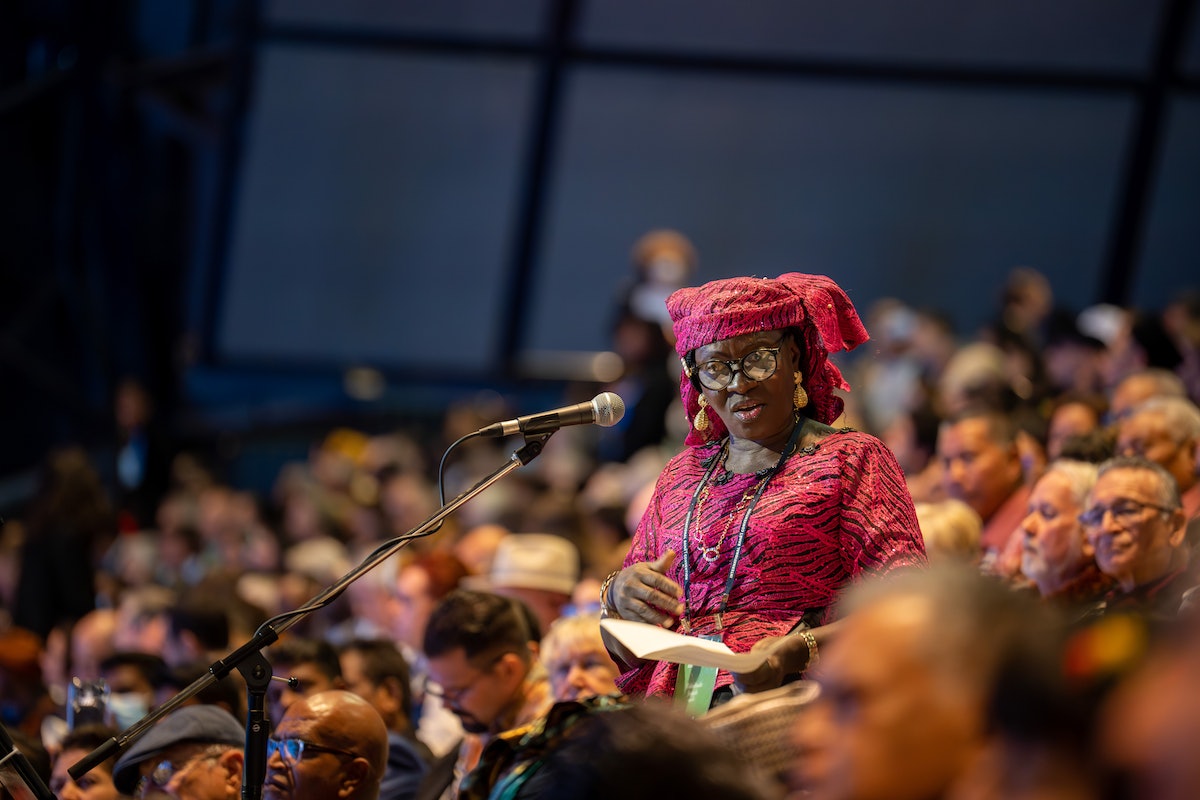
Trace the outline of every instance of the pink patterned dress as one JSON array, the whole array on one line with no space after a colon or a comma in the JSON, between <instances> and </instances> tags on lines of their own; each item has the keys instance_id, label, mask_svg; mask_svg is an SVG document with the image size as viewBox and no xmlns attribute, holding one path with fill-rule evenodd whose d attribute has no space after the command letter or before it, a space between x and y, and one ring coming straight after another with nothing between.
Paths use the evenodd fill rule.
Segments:
<instances>
[{"instance_id":1,"label":"pink patterned dress","mask_svg":"<svg viewBox=\"0 0 1200 800\"><path fill-rule=\"evenodd\" d=\"M923 541L902 471L890 450L873 436L844 428L794 453L768 483L750 515L724 617L722 639L735 652L746 652L761 638L786 634L806 617L818 625L829 621L840 591L861 576L926 563ZM748 498L766 473L731 474L718 465L707 491L703 491L688 533L690 553L683 553L683 525L706 471L721 454L720 442L701 447L689 447L671 460L658 479L655 492L634 537L624 565L653 560L670 548L679 555L667 575L683 587L683 558L690 558L690 592L687 599L693 635L713 635ZM652 660L622 674L617 685L628 694L673 694L678 666ZM723 671L717 675L717 688L732 683L733 676Z\"/></svg>"}]
</instances>

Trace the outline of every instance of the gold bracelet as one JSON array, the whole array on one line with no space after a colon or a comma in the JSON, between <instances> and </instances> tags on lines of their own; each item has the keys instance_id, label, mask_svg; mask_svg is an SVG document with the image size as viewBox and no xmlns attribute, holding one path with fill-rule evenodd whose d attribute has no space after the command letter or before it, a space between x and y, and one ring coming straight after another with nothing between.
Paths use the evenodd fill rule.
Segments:
<instances>
[{"instance_id":1,"label":"gold bracelet","mask_svg":"<svg viewBox=\"0 0 1200 800\"><path fill-rule=\"evenodd\" d=\"M802 670L806 671L812 667L818 662L819 658L818 644L815 635L808 630L802 630L799 634L807 646L808 652L808 658Z\"/></svg>"},{"instance_id":2,"label":"gold bracelet","mask_svg":"<svg viewBox=\"0 0 1200 800\"><path fill-rule=\"evenodd\" d=\"M600 590L601 618L607 618L611 617L620 619L619 615L609 601L609 595L615 578L620 574L620 570L615 570L608 575L602 583Z\"/></svg>"}]
</instances>

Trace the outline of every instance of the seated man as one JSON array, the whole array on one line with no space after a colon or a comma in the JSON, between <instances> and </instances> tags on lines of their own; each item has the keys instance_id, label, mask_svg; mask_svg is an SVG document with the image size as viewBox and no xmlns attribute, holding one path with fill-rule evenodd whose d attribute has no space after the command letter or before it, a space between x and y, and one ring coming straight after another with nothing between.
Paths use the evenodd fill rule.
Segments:
<instances>
[{"instance_id":1,"label":"seated man","mask_svg":"<svg viewBox=\"0 0 1200 800\"><path fill-rule=\"evenodd\" d=\"M1002 412L985 409L965 410L941 426L937 442L937 454L943 466L943 485L948 496L966 502L983 520L981 539L985 570L1012 579L1020 570L1020 536L1018 526L1025 514L1030 489L1023 484L1024 474L1014 426Z\"/></svg>"},{"instance_id":2,"label":"seated man","mask_svg":"<svg viewBox=\"0 0 1200 800\"><path fill-rule=\"evenodd\" d=\"M113 773L114 784L121 794L143 796L168 796L182 800L235 800L241 792L245 735L242 725L226 711L215 706L193 705L179 708L166 715L117 760Z\"/></svg>"},{"instance_id":3,"label":"seated man","mask_svg":"<svg viewBox=\"0 0 1200 800\"><path fill-rule=\"evenodd\" d=\"M412 710L412 694L408 664L394 643L387 640L355 639L343 646L339 651L343 679L348 690L368 701L381 716L388 730L389 754L380 794L381 800L408 800L412 798L434 755L416 736L410 717Z\"/></svg>"},{"instance_id":4,"label":"seated man","mask_svg":"<svg viewBox=\"0 0 1200 800\"><path fill-rule=\"evenodd\" d=\"M387 731L381 717L366 701L351 692L335 690L310 695L293 703L278 724L268 747L267 772L262 795L270 800L377 800L388 753Z\"/></svg>"},{"instance_id":5,"label":"seated man","mask_svg":"<svg viewBox=\"0 0 1200 800\"><path fill-rule=\"evenodd\" d=\"M1035 585L1041 597L1064 607L1083 608L1095 603L1112 588L1114 580L1099 570L1079 516L1097 479L1097 465L1084 462L1060 459L1052 463L1034 486L1029 500L1028 513L1020 525L1023 538L1022 571Z\"/></svg>"},{"instance_id":6,"label":"seated man","mask_svg":"<svg viewBox=\"0 0 1200 800\"><path fill-rule=\"evenodd\" d=\"M334 647L324 640L288 637L266 650L266 657L271 665L273 675L284 680L273 680L267 689L268 711L273 724L280 720L289 707L298 700L323 691L345 688L339 657ZM292 678L296 680L295 686L284 681Z\"/></svg>"},{"instance_id":7,"label":"seated man","mask_svg":"<svg viewBox=\"0 0 1200 800\"><path fill-rule=\"evenodd\" d=\"M1153 397L1187 397L1186 388L1180 378L1170 370L1159 368L1144 368L1131 373L1122 378L1112 389L1109 400L1109 418L1111 422L1119 422L1128 416L1134 408Z\"/></svg>"},{"instance_id":8,"label":"seated man","mask_svg":"<svg viewBox=\"0 0 1200 800\"><path fill-rule=\"evenodd\" d=\"M430 677L448 708L460 719L467 733L458 747L437 763L418 791L417 798L437 798L447 790L455 797L461 777L475 767L485 745L500 735L513 735L547 713L553 701L546 673L537 660L533 615L520 601L482 592L456 590L445 597L432 612L425 630L424 645Z\"/></svg>"},{"instance_id":9,"label":"seated man","mask_svg":"<svg viewBox=\"0 0 1200 800\"><path fill-rule=\"evenodd\" d=\"M1176 482L1161 466L1138 457L1116 457L1102 464L1085 511L1080 517L1095 553L1096 562L1102 571L1116 580L1117 585L1096 608L1096 612L1123 611L1173 618L1180 610L1184 593L1196 585L1195 577L1188 570L1188 552L1184 544L1186 523Z\"/></svg>"},{"instance_id":10,"label":"seated man","mask_svg":"<svg viewBox=\"0 0 1200 800\"><path fill-rule=\"evenodd\" d=\"M115 726L123 730L134 724L145 715L156 705L156 688L163 677L166 667L161 658L150 653L136 652L116 652L100 663L100 675L110 689L109 706Z\"/></svg>"},{"instance_id":11,"label":"seated man","mask_svg":"<svg viewBox=\"0 0 1200 800\"><path fill-rule=\"evenodd\" d=\"M1116 453L1123 456L1140 456L1158 464L1170 473L1177 483L1184 513L1193 528L1200 528L1200 478L1197 474L1197 455L1200 450L1200 408L1186 398L1174 397L1154 397L1136 407L1118 426Z\"/></svg>"}]
</instances>

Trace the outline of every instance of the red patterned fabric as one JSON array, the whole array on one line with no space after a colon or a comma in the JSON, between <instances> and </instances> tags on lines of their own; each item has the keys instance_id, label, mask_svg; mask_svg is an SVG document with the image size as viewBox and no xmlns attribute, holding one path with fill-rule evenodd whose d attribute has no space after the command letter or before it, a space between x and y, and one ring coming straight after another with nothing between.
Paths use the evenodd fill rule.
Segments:
<instances>
[{"instance_id":1,"label":"red patterned fabric","mask_svg":"<svg viewBox=\"0 0 1200 800\"><path fill-rule=\"evenodd\" d=\"M667 298L667 307L672 320L677 352L681 358L698 347L729 338L756 332L797 328L803 332L802 357L803 382L810 399L806 414L821 422L831 423L841 415L844 402L834 394L834 389L850 389L838 367L829 361L829 353L853 349L870 338L851 302L842 289L828 276L787 272L777 278L740 277L713 281L698 287L680 289ZM712 426L705 432L690 431L686 443L693 446L722 439L726 433L724 425L715 414L708 414ZM681 378L680 389L688 419L692 420L698 411L699 395L685 373Z\"/></svg>"},{"instance_id":2,"label":"red patterned fabric","mask_svg":"<svg viewBox=\"0 0 1200 800\"><path fill-rule=\"evenodd\" d=\"M891 452L875 436L844 430L794 454L770 483L752 514L725 621L724 643L736 652L746 652L763 637L786 634L796 626L805 610L822 610L826 620L842 588L867 573L885 573L899 567L925 564L924 545L902 471ZM680 555L667 575L682 586L682 527L692 496L709 460L719 455L719 444L688 449L673 458L659 477L654 496L635 535L624 566L655 559L670 548ZM715 564L697 556L696 524L690 529L692 577L690 600L694 634L712 634L736 539L739 514ZM755 474L734 474L726 484L713 484L699 521L700 538L705 546L715 542L746 489L758 482ZM677 666L663 662L649 662L622 675L617 684L629 694L673 694ZM732 675L720 672L717 687L732 683Z\"/></svg>"}]
</instances>

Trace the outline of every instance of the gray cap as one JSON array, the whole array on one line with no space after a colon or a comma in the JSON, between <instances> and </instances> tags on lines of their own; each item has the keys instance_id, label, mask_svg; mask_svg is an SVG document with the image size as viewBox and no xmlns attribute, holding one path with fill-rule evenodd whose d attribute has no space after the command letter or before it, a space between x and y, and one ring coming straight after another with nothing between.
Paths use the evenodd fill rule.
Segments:
<instances>
[{"instance_id":1,"label":"gray cap","mask_svg":"<svg viewBox=\"0 0 1200 800\"><path fill-rule=\"evenodd\" d=\"M113 779L118 790L124 794L133 794L139 779L139 764L157 758L172 746L185 743L244 745L245 735L243 728L231 714L220 707L209 705L191 705L179 708L164 717L126 751L116 762L113 772Z\"/></svg>"}]
</instances>

